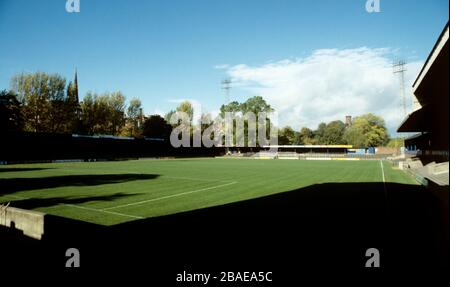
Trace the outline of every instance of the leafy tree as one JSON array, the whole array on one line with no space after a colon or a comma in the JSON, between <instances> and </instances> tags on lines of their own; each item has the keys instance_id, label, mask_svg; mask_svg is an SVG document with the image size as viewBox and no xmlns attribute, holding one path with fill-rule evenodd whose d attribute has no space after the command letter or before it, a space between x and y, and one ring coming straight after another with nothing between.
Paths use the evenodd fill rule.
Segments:
<instances>
[{"instance_id":1,"label":"leafy tree","mask_svg":"<svg viewBox=\"0 0 450 287\"><path fill-rule=\"evenodd\" d=\"M299 145L303 144L302 140L301 139L300 132L296 131L294 131L294 140L293 145Z\"/></svg>"},{"instance_id":2,"label":"leafy tree","mask_svg":"<svg viewBox=\"0 0 450 287\"><path fill-rule=\"evenodd\" d=\"M382 146L386 144L389 140L389 136L386 128L384 120L380 117L370 113L360 116L355 118L352 124L352 126L348 127L344 135L346 142L360 148L365 147L369 147Z\"/></svg>"},{"instance_id":3,"label":"leafy tree","mask_svg":"<svg viewBox=\"0 0 450 287\"><path fill-rule=\"evenodd\" d=\"M28 74L19 74L14 76L11 81L11 85L12 89L18 96L19 101L23 104L23 112L25 123L25 131L48 132L49 122L49 114L51 107L49 100L48 85L48 81L49 75L39 72L38 73Z\"/></svg>"},{"instance_id":4,"label":"leafy tree","mask_svg":"<svg viewBox=\"0 0 450 287\"><path fill-rule=\"evenodd\" d=\"M19 100L23 106L22 111L24 118L26 131L61 133L71 132L70 126L70 115L67 110L68 99L65 90L66 80L57 74L49 74L41 72L22 74L15 75L11 80L11 85L12 89L18 96Z\"/></svg>"},{"instance_id":5,"label":"leafy tree","mask_svg":"<svg viewBox=\"0 0 450 287\"><path fill-rule=\"evenodd\" d=\"M48 97L50 105L50 109L48 113L49 121L49 126L47 127L47 131L53 133L66 133L70 132L71 119L67 112L67 100L65 91L65 87L66 81L60 76L55 74L48 77Z\"/></svg>"},{"instance_id":6,"label":"leafy tree","mask_svg":"<svg viewBox=\"0 0 450 287\"><path fill-rule=\"evenodd\" d=\"M67 118L67 129L71 132L75 132L77 133L81 131L80 121L81 117L81 109L80 105L78 101L77 90L76 86L70 82L68 83L67 90L66 105L65 110Z\"/></svg>"},{"instance_id":7,"label":"leafy tree","mask_svg":"<svg viewBox=\"0 0 450 287\"><path fill-rule=\"evenodd\" d=\"M239 112L242 112L241 105L237 101L233 101L226 105L222 105L220 108L220 114L222 118L224 118L226 112L230 112L234 115Z\"/></svg>"},{"instance_id":8,"label":"leafy tree","mask_svg":"<svg viewBox=\"0 0 450 287\"><path fill-rule=\"evenodd\" d=\"M111 134L111 117L112 117L110 108L109 103L110 101L109 94L105 94L99 95L94 95L93 112L93 116L94 122L92 127L95 134Z\"/></svg>"},{"instance_id":9,"label":"leafy tree","mask_svg":"<svg viewBox=\"0 0 450 287\"><path fill-rule=\"evenodd\" d=\"M222 105L220 109L220 114L223 119L226 112L231 112L235 119L233 122L233 126L236 127L237 122L236 123L236 118L243 116L247 113L250 112L254 114L256 118L260 112L264 112L269 113L275 110L260 96L255 96L248 99L243 103L241 103L234 101L226 105ZM248 120L244 119L244 145L248 145ZM268 117L266 119L266 139L269 134L271 129L275 128ZM233 132L233 144L236 144L238 135L236 133L236 128L235 128ZM256 131L258 134L258 122L256 122Z\"/></svg>"},{"instance_id":10,"label":"leafy tree","mask_svg":"<svg viewBox=\"0 0 450 287\"><path fill-rule=\"evenodd\" d=\"M114 135L115 135L119 133L120 129L125 123L125 105L126 107L125 101L126 99L124 95L119 91L120 92L115 92L109 95L108 108L109 108L110 116L110 133Z\"/></svg>"},{"instance_id":11,"label":"leafy tree","mask_svg":"<svg viewBox=\"0 0 450 287\"><path fill-rule=\"evenodd\" d=\"M333 121L327 124L325 129L322 135L321 142L321 144L332 145L343 144L344 142L343 136L345 131L346 125L342 121L338 120L337 121Z\"/></svg>"},{"instance_id":12,"label":"leafy tree","mask_svg":"<svg viewBox=\"0 0 450 287\"><path fill-rule=\"evenodd\" d=\"M125 123L125 98L122 93L118 92L110 94L106 93L99 95L94 93L88 92L81 103L82 115L82 120L85 132L89 134L107 134L116 135L120 134L121 130Z\"/></svg>"},{"instance_id":13,"label":"leafy tree","mask_svg":"<svg viewBox=\"0 0 450 287\"><path fill-rule=\"evenodd\" d=\"M170 110L169 112L164 115L164 118L167 123L171 123L170 122L171 117L177 112L174 110Z\"/></svg>"},{"instance_id":14,"label":"leafy tree","mask_svg":"<svg viewBox=\"0 0 450 287\"><path fill-rule=\"evenodd\" d=\"M213 124L212 115L209 113L203 113L201 116L200 122L199 122L201 133L204 133L202 132Z\"/></svg>"},{"instance_id":15,"label":"leafy tree","mask_svg":"<svg viewBox=\"0 0 450 287\"><path fill-rule=\"evenodd\" d=\"M240 109L244 115L247 112L252 112L256 115L260 112L271 112L275 110L260 96L253 96L255 97L250 98L245 102L240 105Z\"/></svg>"},{"instance_id":16,"label":"leafy tree","mask_svg":"<svg viewBox=\"0 0 450 287\"><path fill-rule=\"evenodd\" d=\"M326 123L323 122L319 124L317 129L314 133L314 136L316 144L324 144L325 140L324 138L326 131L327 127Z\"/></svg>"},{"instance_id":17,"label":"leafy tree","mask_svg":"<svg viewBox=\"0 0 450 287\"><path fill-rule=\"evenodd\" d=\"M296 134L294 130L289 126L287 126L279 130L278 139L278 144L281 145L290 145L295 144L296 138Z\"/></svg>"},{"instance_id":18,"label":"leafy tree","mask_svg":"<svg viewBox=\"0 0 450 287\"><path fill-rule=\"evenodd\" d=\"M178 119L178 124L173 124L175 123L169 121L176 129L189 136L190 143L194 134L193 118L194 114L194 109L192 104L188 101L183 101L177 106L176 111L176 115ZM182 114L179 113L184 113ZM181 119L184 118L183 120Z\"/></svg>"},{"instance_id":19,"label":"leafy tree","mask_svg":"<svg viewBox=\"0 0 450 287\"><path fill-rule=\"evenodd\" d=\"M166 122L166 120L162 117L158 115L151 115L150 117L146 119L143 125L143 135L147 137L154 138L159 138L168 139L172 130L172 126Z\"/></svg>"},{"instance_id":20,"label":"leafy tree","mask_svg":"<svg viewBox=\"0 0 450 287\"><path fill-rule=\"evenodd\" d=\"M315 144L314 134L312 130L306 127L302 127L299 134L299 140L300 144L310 145L311 144Z\"/></svg>"},{"instance_id":21,"label":"leafy tree","mask_svg":"<svg viewBox=\"0 0 450 287\"><path fill-rule=\"evenodd\" d=\"M187 114L188 115L191 122L192 123L194 111L194 109L192 105L189 101L183 101L177 106L176 111L179 112L183 112Z\"/></svg>"},{"instance_id":22,"label":"leafy tree","mask_svg":"<svg viewBox=\"0 0 450 287\"><path fill-rule=\"evenodd\" d=\"M405 138L393 138L391 139L390 139L386 146L389 147L394 148L403 147L405 146L404 139Z\"/></svg>"},{"instance_id":23,"label":"leafy tree","mask_svg":"<svg viewBox=\"0 0 450 287\"><path fill-rule=\"evenodd\" d=\"M127 114L128 120L130 124L130 136L133 136L137 134L140 127L139 125L142 114L141 101L136 98L132 98L134 99L130 100L129 105L127 110Z\"/></svg>"},{"instance_id":24,"label":"leafy tree","mask_svg":"<svg viewBox=\"0 0 450 287\"><path fill-rule=\"evenodd\" d=\"M253 112L257 116L259 112L264 112L269 113L275 110L260 96L255 96L248 99L243 103L240 103L236 101L231 102L226 105L222 105L220 109L220 115L225 118L225 112L230 112L234 115L240 113L243 115L248 112Z\"/></svg>"},{"instance_id":25,"label":"leafy tree","mask_svg":"<svg viewBox=\"0 0 450 287\"><path fill-rule=\"evenodd\" d=\"M250 98L245 102L241 105L241 107L243 114L247 113L248 112L253 112L257 117L259 113L264 112L269 114L269 113L274 111L274 109L260 96L255 96L251 98ZM270 136L270 132L274 129L277 129L270 120L269 116L265 119L266 127L266 133L265 137L267 138ZM258 142L259 140L259 130L258 121L256 125L256 129L258 132Z\"/></svg>"},{"instance_id":26,"label":"leafy tree","mask_svg":"<svg viewBox=\"0 0 450 287\"><path fill-rule=\"evenodd\" d=\"M12 91L8 91L4 90L0 92L0 131L22 131L24 125L24 121L21 110L22 108L21 104L18 100L16 94Z\"/></svg>"},{"instance_id":27,"label":"leafy tree","mask_svg":"<svg viewBox=\"0 0 450 287\"><path fill-rule=\"evenodd\" d=\"M367 147L367 139L363 133L362 133L360 128L355 127L354 123L352 126L347 128L347 129L344 134L344 140L349 144L353 145L354 148L363 148Z\"/></svg>"},{"instance_id":28,"label":"leafy tree","mask_svg":"<svg viewBox=\"0 0 450 287\"><path fill-rule=\"evenodd\" d=\"M94 94L90 92L87 92L87 93L80 104L82 112L82 118L81 116L82 124L82 128L85 133L89 134L93 134L94 132L94 128L96 120L95 109L95 102L97 95Z\"/></svg>"},{"instance_id":29,"label":"leafy tree","mask_svg":"<svg viewBox=\"0 0 450 287\"><path fill-rule=\"evenodd\" d=\"M23 126L25 131L60 133L67 133L78 132L90 134L108 134L117 135L123 132L126 121L126 111L132 122L131 131L133 135L137 130L138 120L141 116L141 102L137 99L130 100L130 108L126 110L125 96L120 92L98 94L88 92L81 103L78 102L77 80L75 76L75 85L71 82L66 86L66 80L57 74L49 74L40 72L26 74L22 73L14 76L11 80L11 86L21 106L20 110L23 117Z\"/></svg>"}]
</instances>

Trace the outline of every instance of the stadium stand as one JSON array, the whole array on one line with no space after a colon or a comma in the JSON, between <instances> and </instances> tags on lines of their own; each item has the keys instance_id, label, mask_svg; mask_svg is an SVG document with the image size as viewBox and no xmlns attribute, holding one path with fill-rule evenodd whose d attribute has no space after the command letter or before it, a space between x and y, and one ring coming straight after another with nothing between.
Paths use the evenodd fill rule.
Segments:
<instances>
[{"instance_id":1,"label":"stadium stand","mask_svg":"<svg viewBox=\"0 0 450 287\"><path fill-rule=\"evenodd\" d=\"M256 153L251 157L258 159L276 159L277 157L277 152L265 151L260 151Z\"/></svg>"},{"instance_id":2,"label":"stadium stand","mask_svg":"<svg viewBox=\"0 0 450 287\"><path fill-rule=\"evenodd\" d=\"M5 164L62 161L72 160L79 161L94 161L132 159L148 157L158 158L165 157L211 157L225 155L225 147L208 148L204 147L184 147L176 148L172 147L169 141L149 139L139 139L127 137L103 136L85 136L66 134L25 133L5 133L0 144L0 163Z\"/></svg>"},{"instance_id":3,"label":"stadium stand","mask_svg":"<svg viewBox=\"0 0 450 287\"><path fill-rule=\"evenodd\" d=\"M408 160L403 166L409 169L409 172L417 176L426 178L440 185L444 184L448 185L448 171L449 152L448 137L449 121L448 114L449 82L448 49L449 27L448 22L445 27L413 85L413 92L421 107L407 116L398 128L398 132L417 132L412 136L409 137L404 141L407 148L407 154L413 155L416 160Z\"/></svg>"},{"instance_id":4,"label":"stadium stand","mask_svg":"<svg viewBox=\"0 0 450 287\"><path fill-rule=\"evenodd\" d=\"M418 164L414 167L409 167L412 173L420 176L425 179L430 180L437 184L441 186L449 186L449 162L437 163L433 162L428 164L425 166L419 166ZM419 161L414 162L417 163Z\"/></svg>"},{"instance_id":5,"label":"stadium stand","mask_svg":"<svg viewBox=\"0 0 450 287\"><path fill-rule=\"evenodd\" d=\"M299 159L299 155L295 152L278 152L277 154L277 158L280 159Z\"/></svg>"},{"instance_id":6,"label":"stadium stand","mask_svg":"<svg viewBox=\"0 0 450 287\"><path fill-rule=\"evenodd\" d=\"M438 204L436 210L440 213L439 234L442 239L439 247L441 254L448 254L449 232L449 134L449 57L448 52L449 24L447 23L413 84L413 92L421 107L408 115L398 128L397 132L412 132L416 134L405 139L406 153L413 157L405 160L405 170L410 173L421 183L427 186L426 192L434 198Z\"/></svg>"}]
</instances>

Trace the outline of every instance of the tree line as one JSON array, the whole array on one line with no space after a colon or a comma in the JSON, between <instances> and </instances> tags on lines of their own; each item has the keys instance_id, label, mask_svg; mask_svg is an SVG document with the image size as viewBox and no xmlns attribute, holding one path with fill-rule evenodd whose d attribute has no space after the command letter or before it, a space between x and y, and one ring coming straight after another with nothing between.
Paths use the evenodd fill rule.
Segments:
<instances>
[{"instance_id":1,"label":"tree line","mask_svg":"<svg viewBox=\"0 0 450 287\"><path fill-rule=\"evenodd\" d=\"M384 120L380 117L371 113L367 113L356 117L349 123L345 123L339 120L332 121L328 123L321 122L315 130L303 126L298 132L294 130L289 126L283 127L279 132L279 145L336 145L349 144L356 148L384 146L390 142L389 135Z\"/></svg>"},{"instance_id":2,"label":"tree line","mask_svg":"<svg viewBox=\"0 0 450 287\"><path fill-rule=\"evenodd\" d=\"M140 136L140 124L143 116L140 99L132 98L127 105L125 96L119 91L110 93L106 92L101 94L88 92L80 103L79 101L77 80L67 82L65 78L57 74L49 74L41 72L34 73L24 73L13 76L11 80L11 89L0 91L0 131L19 131L49 133L75 133L92 135L97 134L103 134L129 136Z\"/></svg>"},{"instance_id":3,"label":"tree line","mask_svg":"<svg viewBox=\"0 0 450 287\"><path fill-rule=\"evenodd\" d=\"M68 82L58 74L49 74L40 72L15 75L11 80L11 89L0 91L0 130L55 133L74 133L91 135L102 134L138 137L148 137L168 139L172 130L177 124L170 124L170 117L177 112L187 113L192 123L194 111L192 104L188 101L181 102L175 109L170 111L163 117L159 115L144 116L141 101L137 98L133 98L127 104L125 95L119 91L99 94L88 91L80 102L78 98L78 86L77 79ZM297 131L287 126L278 129L278 141L280 145L301 145L305 144L322 145L350 144L356 147L382 146L388 144L389 136L383 119L376 115L369 113L354 118L350 123L345 123L339 120L319 124L315 130L305 127ZM227 111L238 117L250 112L257 114L262 111L267 113L275 111L261 96L254 96L241 103L234 101L220 106L220 115L222 119ZM200 126L202 132L214 122L210 113L201 114L201 122L191 124ZM246 132L244 140L247 144Z\"/></svg>"},{"instance_id":4,"label":"tree line","mask_svg":"<svg viewBox=\"0 0 450 287\"><path fill-rule=\"evenodd\" d=\"M288 125L278 129L278 145L340 145L347 144L352 145L357 148L383 146L390 143L389 135L384 121L381 117L370 113L355 117L350 123L345 123L339 120L332 121L328 123L321 122L315 130L303 126L298 132ZM220 111L222 116L227 112L244 114L249 111L254 113L263 112L270 112L274 110L261 96L255 96L242 103L235 101L226 105L222 105Z\"/></svg>"}]
</instances>

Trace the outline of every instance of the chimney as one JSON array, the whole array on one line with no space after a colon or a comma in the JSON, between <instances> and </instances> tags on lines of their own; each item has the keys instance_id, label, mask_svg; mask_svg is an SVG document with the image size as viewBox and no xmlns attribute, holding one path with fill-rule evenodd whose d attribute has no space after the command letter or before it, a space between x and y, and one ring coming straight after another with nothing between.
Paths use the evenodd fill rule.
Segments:
<instances>
[{"instance_id":1,"label":"chimney","mask_svg":"<svg viewBox=\"0 0 450 287\"><path fill-rule=\"evenodd\" d=\"M348 115L345 117L345 123L347 126L351 126L352 122L352 117Z\"/></svg>"}]
</instances>

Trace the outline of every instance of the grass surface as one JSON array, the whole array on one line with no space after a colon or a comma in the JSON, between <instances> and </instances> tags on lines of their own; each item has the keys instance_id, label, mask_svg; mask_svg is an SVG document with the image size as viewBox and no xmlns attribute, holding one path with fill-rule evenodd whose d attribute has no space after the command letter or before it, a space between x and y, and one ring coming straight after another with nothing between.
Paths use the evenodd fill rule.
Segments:
<instances>
[{"instance_id":1,"label":"grass surface","mask_svg":"<svg viewBox=\"0 0 450 287\"><path fill-rule=\"evenodd\" d=\"M288 191L315 184L326 183L365 182L383 182L383 172L385 182L416 184L412 178L401 171L393 169L389 162L383 162L383 170L380 161L373 160L349 161L262 160L216 159L177 159L175 160L147 160L114 162L31 164L0 166L0 203L10 202L10 205L40 211L51 214L104 225L111 225L143 218L165 215L238 201Z\"/></svg>"}]
</instances>

